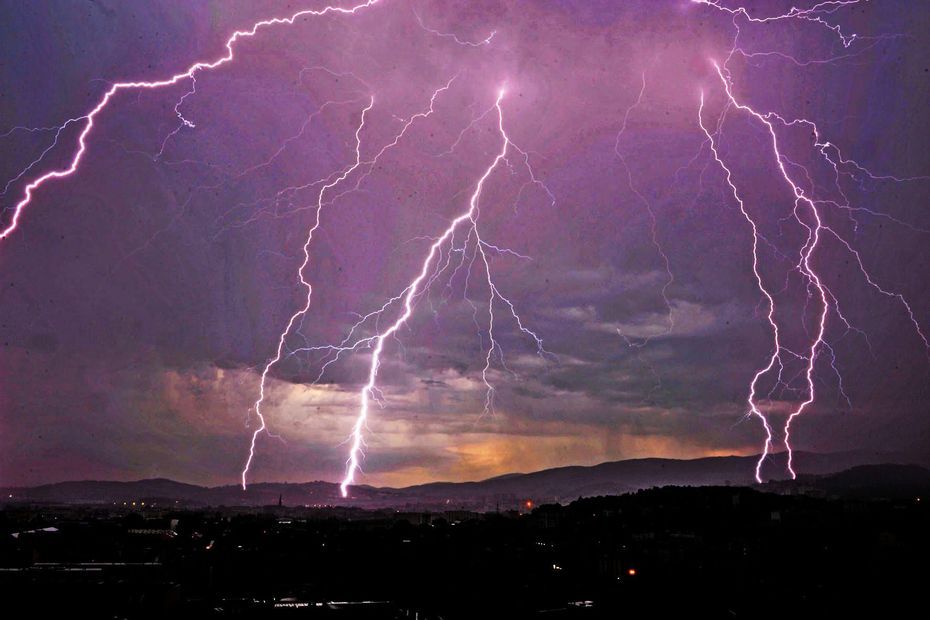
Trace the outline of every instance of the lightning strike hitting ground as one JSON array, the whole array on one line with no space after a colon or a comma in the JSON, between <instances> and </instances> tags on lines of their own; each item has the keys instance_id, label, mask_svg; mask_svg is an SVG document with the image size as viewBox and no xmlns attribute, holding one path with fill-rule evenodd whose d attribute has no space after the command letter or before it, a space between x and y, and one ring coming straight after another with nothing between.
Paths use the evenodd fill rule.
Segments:
<instances>
[{"instance_id":1,"label":"lightning strike hitting ground","mask_svg":"<svg viewBox=\"0 0 930 620\"><path fill-rule=\"evenodd\" d=\"M840 27L829 23L821 16L831 14L843 7L858 4L859 0L823 2L805 10L793 8L786 14L763 18L753 17L744 7L726 8L711 0L691 0L731 14L736 31L733 47L723 67L714 60L713 65L726 97L726 107L718 118L716 132L711 132L703 122L705 99L701 91L698 120L714 158L725 174L725 180L744 217L752 228L752 268L758 287L768 306L767 318L773 334L772 352L767 364L755 373L750 383L747 401L748 415L757 417L762 422L766 437L756 468L756 481L763 482L761 469L772 448L774 438L771 420L764 410L757 391L762 378L777 368L777 379L767 398L772 396L779 386L789 390L796 377L786 381L783 377L786 356L803 361L804 387L801 391L802 399L790 407L782 429L784 446L787 453L787 472L796 479L791 441L791 425L816 400L815 373L818 357L825 348L830 354L830 367L836 375L840 394L849 402L832 348L826 340L828 318L832 313L849 329L854 330L839 308L837 297L824 281L815 264L816 254L822 245L823 235L828 234L854 256L860 271L868 285L883 295L899 302L930 355L930 344L908 301L899 293L890 291L876 283L866 269L859 254L845 238L825 223L821 208L832 206L851 212L857 210L849 204L839 184L840 167L848 166L872 179L886 179L900 182L917 179L874 175L853 161L844 159L838 147L822 139L816 124L808 119L787 120L773 112L759 112L735 98L727 64L734 54L742 51L737 45L740 33L737 17L741 16L751 22L763 24L776 21L792 19L815 22L833 31L847 49L856 39L857 35L844 35ZM749 213L733 179L733 173L718 152L716 136L730 108L746 113L761 125L769 135L773 159L793 198L792 218L806 230L806 239L798 251L799 258L793 269L808 282L805 312L813 293L817 306L815 331L804 353L792 351L783 345L776 315L774 292L767 288L760 272L759 241L767 242L760 234L758 224ZM788 158L780 147L776 123L784 127L803 125L811 127L814 138L814 148L833 170L837 181L836 187L845 203L817 199L789 174L787 167L799 168L810 183L809 171ZM875 216L884 215L864 209Z\"/></svg>"},{"instance_id":2,"label":"lightning strike hitting ground","mask_svg":"<svg viewBox=\"0 0 930 620\"><path fill-rule=\"evenodd\" d=\"M279 337L275 355L265 365L260 377L259 397L252 407L259 420L259 426L253 431L248 456L241 475L243 489L247 488L247 478L254 455L257 438L267 427L262 409L269 373L285 356L286 339L298 321L302 320L310 309L313 287L305 277L305 272L310 262L310 247L315 233L320 227L323 207L348 193L357 189L385 153L396 146L414 123L432 115L437 97L450 88L455 76L443 86L432 93L427 111L417 113L406 119L399 133L370 159L363 161L361 153L361 133L365 125L365 115L374 104L374 97L362 113L360 122L355 133L355 162L332 180L323 185L319 191L314 209L315 219L307 235L303 248L304 259L298 270L299 280L306 292L305 304L291 316ZM337 357L324 364L320 372L320 378L329 365L338 360L338 354L347 350L354 350L370 339L347 346L348 340L361 323L357 323L352 329L346 340L338 347L324 347L337 350ZM353 187L328 199L328 192L337 188L357 170L363 167L367 169L359 176ZM291 355L299 352L317 350L322 347L304 347L286 354ZM362 318L362 323L369 317L378 313L373 313ZM390 300L381 310L385 309L395 300Z\"/></svg>"},{"instance_id":3,"label":"lightning strike hitting ground","mask_svg":"<svg viewBox=\"0 0 930 620\"><path fill-rule=\"evenodd\" d=\"M355 133L355 162L331 181L322 186L317 197L314 221L309 230L303 248L303 261L298 269L299 281L306 291L305 303L299 310L292 314L279 338L275 355L265 365L260 377L259 397L252 407L260 423L252 433L248 457L241 473L241 483L244 491L247 487L247 476L254 457L257 438L268 427L261 407L265 399L265 389L269 372L283 357L286 339L296 321L305 316L310 307L313 288L311 283L305 279L305 271L310 262L310 247L315 233L320 227L322 210L327 191L336 187L362 164L361 153L361 133L364 128L366 115L374 105L373 96L368 106L362 110L360 122Z\"/></svg>"},{"instance_id":4,"label":"lightning strike hitting ground","mask_svg":"<svg viewBox=\"0 0 930 620\"><path fill-rule=\"evenodd\" d=\"M484 266L490 293L488 302L489 320L488 336L490 341L482 374L483 381L487 388L486 410L490 408L494 389L487 377L495 350L500 352L500 346L494 338L494 300L499 300L507 306L520 331L533 338L541 355L545 352L541 340L534 332L525 328L512 303L501 294L493 282L489 262L485 251L486 245L480 237L477 226L480 212L479 202L485 183L501 162L506 159L508 148L512 144L504 128L501 103L506 92L502 88L494 104L497 114L497 127L501 140L501 149L478 180L468 203L468 209L453 220L444 232L431 245L419 272L403 292L403 311L394 323L371 339L374 344L367 381L359 393L360 409L351 436L351 445L344 478L340 486L343 497L347 497L349 488L359 468L362 448L364 444L363 433L369 414L370 401L377 399L377 378L386 339L394 335L407 321L413 313L415 300L429 275L430 266L440 253L440 247L453 239L456 229L465 222L469 222L469 235L474 234L477 242L477 252Z\"/></svg>"},{"instance_id":5,"label":"lightning strike hitting ground","mask_svg":"<svg viewBox=\"0 0 930 620\"><path fill-rule=\"evenodd\" d=\"M703 120L704 100L704 94L702 90L700 98L700 105L698 115L699 126L706 136L714 158L723 170L725 174L725 179L742 214L749 224L752 230L752 268L759 290L766 299L768 304L767 318L774 334L774 350L767 365L755 373L750 386L747 403L751 415L758 417L763 425L766 435L762 454L756 466L755 476L757 481L761 483L761 468L764 461L772 449L773 434L767 418L759 409L756 403L756 393L757 385L761 377L771 371L777 362L779 353L781 349L778 326L774 319L775 304L771 294L766 287L759 272L759 261L758 250L760 238L757 225L746 209L745 204L740 197L739 192L732 180L732 173L720 157L714 137L704 124Z\"/></svg>"}]
</instances>

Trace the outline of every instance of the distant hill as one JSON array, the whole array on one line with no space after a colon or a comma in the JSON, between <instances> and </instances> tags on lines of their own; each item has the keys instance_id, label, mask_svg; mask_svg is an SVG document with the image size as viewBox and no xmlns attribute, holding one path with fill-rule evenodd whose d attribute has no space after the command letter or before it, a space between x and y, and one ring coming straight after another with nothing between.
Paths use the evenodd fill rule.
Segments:
<instances>
[{"instance_id":1,"label":"distant hill","mask_svg":"<svg viewBox=\"0 0 930 620\"><path fill-rule=\"evenodd\" d=\"M848 497L895 498L930 497L930 469L917 465L879 464L877 465L860 465L838 473L821 476L803 476L793 483L797 487L815 489L831 495L838 495Z\"/></svg>"},{"instance_id":2,"label":"distant hill","mask_svg":"<svg viewBox=\"0 0 930 620\"><path fill-rule=\"evenodd\" d=\"M754 485L754 472L758 456L743 457L727 456L685 460L653 458L614 461L588 467L573 466L548 469L532 473L501 476L478 482L454 483L430 483L399 490L425 497L460 498L479 495L514 494L532 498L557 500L561 501L575 499L580 496L613 495L658 486ZM842 471L858 465L896 461L895 456L885 453L845 452L831 454L795 453L794 462L796 471L805 474L818 475ZM770 456L762 472L786 472L786 454Z\"/></svg>"},{"instance_id":3,"label":"distant hill","mask_svg":"<svg viewBox=\"0 0 930 620\"><path fill-rule=\"evenodd\" d=\"M342 498L337 484L321 481L302 483L255 483L244 492L238 485L204 487L163 479L153 479L130 482L96 481L66 482L26 488L2 489L3 500L65 504L118 504L136 502L193 506L260 506L281 503L291 506L355 506L367 508L400 508L437 507L480 509L507 508L527 499L538 502L565 502L581 497L619 494L657 486L753 485L756 457L727 456L684 460L653 458L608 462L593 466L568 466L521 474L508 474L477 482L438 482L402 488L380 488L363 485L352 486L349 499ZM894 455L864 452L845 452L830 454L796 453L794 462L804 484L820 484L827 493L833 488L869 488L882 485L891 472L899 478L907 472L916 482L924 468L888 465L859 467L897 461ZM785 472L785 454L771 456L763 472Z\"/></svg>"},{"instance_id":4,"label":"distant hill","mask_svg":"<svg viewBox=\"0 0 930 620\"><path fill-rule=\"evenodd\" d=\"M212 506L257 506L277 504L279 500L289 505L332 505L342 503L339 485L321 481L302 483L258 483L250 485L244 492L238 484L215 487L204 487L163 479L147 479L130 482L96 481L63 482L27 488L12 488L2 490L3 496L12 496L13 500L73 504L107 504L127 502L165 504L179 503L185 505ZM379 500L384 493L369 487L360 487L352 493L360 500L368 503Z\"/></svg>"}]
</instances>

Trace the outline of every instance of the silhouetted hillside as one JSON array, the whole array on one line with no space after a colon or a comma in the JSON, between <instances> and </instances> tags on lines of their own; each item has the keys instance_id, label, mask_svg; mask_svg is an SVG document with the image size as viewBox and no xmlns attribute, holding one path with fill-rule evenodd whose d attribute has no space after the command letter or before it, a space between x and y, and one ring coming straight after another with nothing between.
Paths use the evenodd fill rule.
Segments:
<instances>
[{"instance_id":1,"label":"silhouetted hillside","mask_svg":"<svg viewBox=\"0 0 930 620\"><path fill-rule=\"evenodd\" d=\"M530 498L557 500L570 500L580 496L615 495L650 487L665 486L755 485L754 475L757 456L744 457L730 456L684 460L653 458L609 462L589 467L574 466L549 469L527 474L501 476L483 481L466 483L433 483L400 489L405 493L426 497L459 498L500 494L513 494ZM861 464L894 461L894 455L862 452L848 452L832 454L796 453L794 462L797 472L816 475L838 472ZM786 472L786 459L784 453L769 457L763 470L764 473Z\"/></svg>"},{"instance_id":2,"label":"silhouetted hillside","mask_svg":"<svg viewBox=\"0 0 930 620\"><path fill-rule=\"evenodd\" d=\"M28 488L7 488L2 493L7 500L55 503L107 503L156 502L208 506L259 506L276 504L280 499L285 505L383 507L422 507L439 506L486 510L515 508L527 499L536 502L564 502L581 497L616 495L651 487L673 486L753 485L756 457L729 456L682 460L654 458L609 462L589 467L577 466L562 467L524 474L509 474L481 481L460 483L440 482L395 489L360 485L352 487L349 499L342 498L337 484L319 481L304 483L255 483L244 491L237 485L203 487L162 479L154 479L129 482L97 481L65 482ZM820 485L858 485L863 488L882 484L882 471L903 475L904 470L860 468L856 466L896 460L890 454L849 452L832 454L795 453L795 468L807 484L816 479ZM762 472L772 474L785 472L785 455L769 457ZM851 469L855 469L831 482L818 477ZM917 479L916 470L905 469Z\"/></svg>"},{"instance_id":3,"label":"silhouetted hillside","mask_svg":"<svg viewBox=\"0 0 930 620\"><path fill-rule=\"evenodd\" d=\"M834 474L815 478L805 477L797 483L818 489L830 494L854 497L872 497L905 498L930 494L930 470L917 465L879 464L881 465L862 465Z\"/></svg>"}]
</instances>

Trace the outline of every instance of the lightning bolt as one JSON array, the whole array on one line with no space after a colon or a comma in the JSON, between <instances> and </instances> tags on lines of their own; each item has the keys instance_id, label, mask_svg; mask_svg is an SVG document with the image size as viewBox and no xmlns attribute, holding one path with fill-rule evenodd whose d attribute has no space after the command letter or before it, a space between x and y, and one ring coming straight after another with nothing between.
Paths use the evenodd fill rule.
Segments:
<instances>
[{"instance_id":1,"label":"lightning bolt","mask_svg":"<svg viewBox=\"0 0 930 620\"><path fill-rule=\"evenodd\" d=\"M401 295L390 300L388 305L401 297L403 311L394 322L368 340L373 346L367 381L359 393L359 411L351 433L349 454L344 478L340 486L343 497L347 497L350 485L354 483L360 464L364 442L363 431L369 416L371 400L379 401L377 379L386 340L394 335L413 315L415 299L428 287L443 268L430 275L430 268L434 262L441 263L441 248L447 243L453 243L455 232L463 224L468 223L469 239L473 234L476 241L476 257L480 256L489 290L488 308L489 316L488 338L489 343L482 372L482 379L487 389L485 404L486 413L492 406L494 389L488 378L494 354L502 351L494 336L495 322L494 301L504 304L515 321L519 330L534 340L540 355L546 354L541 338L534 332L525 327L510 300L503 296L493 281L486 249L500 249L483 241L478 231L479 203L486 182L501 163L506 160L509 147L519 150L513 145L504 127L502 101L506 92L501 88L494 105L497 117L497 128L501 141L500 150L477 181L468 203L468 209L453 219L443 233L433 241L417 275L409 284Z\"/></svg>"},{"instance_id":2,"label":"lightning bolt","mask_svg":"<svg viewBox=\"0 0 930 620\"><path fill-rule=\"evenodd\" d=\"M818 3L807 9L800 9L794 6L786 13L765 17L757 17L752 15L749 10L744 7L730 8L721 5L718 0L691 0L692 3L706 5L734 16L734 18L741 15L749 22L760 24L764 24L788 20L796 20L814 23L824 27L833 32L847 48L858 38L857 34L845 35L840 26L829 22L825 16L830 15L844 7L860 4L864 0L830 0Z\"/></svg>"},{"instance_id":3,"label":"lightning bolt","mask_svg":"<svg viewBox=\"0 0 930 620\"><path fill-rule=\"evenodd\" d=\"M440 38L450 39L457 45L465 47L479 47L489 45L497 33L494 29L485 39L478 41L470 41L459 38L457 34L444 32L428 27L423 20L417 11L413 9L413 13L420 28L429 33Z\"/></svg>"},{"instance_id":4,"label":"lightning bolt","mask_svg":"<svg viewBox=\"0 0 930 620\"><path fill-rule=\"evenodd\" d=\"M248 457L241 473L241 483L244 491L247 487L247 476L254 458L257 438L267 427L262 407L266 397L265 393L268 376L271 370L283 358L286 339L296 322L306 315L310 307L313 288L311 283L306 280L304 273L310 262L310 247L315 232L319 229L324 199L328 191L336 187L363 163L361 157L361 133L364 128L366 115L374 105L374 98L372 97L368 106L362 110L360 122L355 132L355 162L332 180L322 186L317 196L315 219L308 232L303 248L303 261L298 269L298 277L306 292L305 304L291 316L279 337L275 355L267 361L261 374L259 392L259 397L252 407L260 423L253 432L251 438Z\"/></svg>"},{"instance_id":5,"label":"lightning bolt","mask_svg":"<svg viewBox=\"0 0 930 620\"><path fill-rule=\"evenodd\" d=\"M849 330L860 331L851 325L840 309L837 297L824 280L817 268L815 259L825 237L831 238L852 255L865 282L877 292L898 302L903 308L930 356L930 342L905 296L880 285L868 271L859 252L834 228L827 224L822 209L831 206L851 213L860 210L907 225L902 221L885 214L851 206L839 183L839 176L861 174L872 180L903 182L926 178L875 175L854 161L844 158L839 148L823 138L816 124L808 119L786 119L774 112L760 112L735 98L727 63L740 50L737 46L740 30L735 17L742 16L751 22L764 23L792 19L814 22L833 31L847 49L858 35L845 35L839 25L830 24L824 17L844 7L859 4L859 0L845 0L820 3L809 9L792 8L788 13L765 18L755 17L744 7L733 9L722 6L714 0L691 0L697 4L707 5L732 15L736 32L733 47L722 67L716 60L712 63L726 98L726 105L713 132L704 123L705 94L701 90L698 122L715 161L723 171L726 184L752 231L752 268L758 288L768 307L767 318L773 337L772 351L767 363L754 374L749 386L747 401L748 415L757 417L762 423L766 436L755 470L756 481L762 482L761 468L772 450L774 438L772 423L763 411L758 389L763 377L777 370L776 383L768 397L779 387L787 388L797 377L784 381L785 357L793 357L803 362L803 369L798 375L804 379L803 398L790 408L782 428L783 442L787 455L787 472L796 479L791 441L792 424L816 400L815 373L817 360L825 349L829 355L831 368L837 376L839 393L848 401L833 349L826 340L828 317L834 314ZM751 215L718 148L719 133L725 116L730 109L741 111L762 126L768 134L771 150L779 175L793 196L792 218L807 231L792 271L806 279L808 289L807 302L812 298L817 302L816 325L803 354L784 347L776 315L775 295L765 284L760 271L759 243L769 243L760 233L758 224ZM842 202L816 199L813 194L813 183L807 169L789 159L781 148L776 126L787 128L802 125L810 127L814 138L814 146L822 161L832 168ZM811 188L809 192L788 172L799 168ZM795 64L804 65L789 57Z\"/></svg>"},{"instance_id":6,"label":"lightning bolt","mask_svg":"<svg viewBox=\"0 0 930 620\"><path fill-rule=\"evenodd\" d=\"M284 358L303 353L324 353L319 371L311 385L317 384L331 365L339 361L342 355L367 347L372 349L368 379L359 394L360 409L349 438L350 448L345 477L340 489L345 497L359 470L364 442L363 431L369 416L371 401L384 405L382 392L376 383L386 342L390 339L397 340L397 332L412 316L417 302L425 296L442 274L451 270L447 287L449 291L460 270L465 270L465 300L473 306L475 324L480 328L477 317L478 307L467 298L467 285L474 263L480 260L489 296L486 303L488 322L486 332L488 345L485 354L481 376L486 392L482 416L492 411L495 389L488 375L496 358L507 371L501 347L495 336L495 306L504 308L520 332L532 340L540 357L551 360L556 357L544 348L542 339L533 331L525 326L512 301L502 293L493 279L488 251L525 260L532 260L526 256L486 241L480 234L478 227L481 195L486 181L506 158L511 149L522 156L530 183L541 183L528 163L525 152L514 144L504 129L501 103L505 92L501 90L491 109L496 112L498 132L502 141L500 151L478 180L468 203L468 209L453 220L439 237L433 238L418 274L401 292L388 300L378 309L358 317L342 341L336 344L309 346L286 350L286 339L309 309L312 287L304 278L303 273L309 261L309 248L313 233L319 226L319 215L323 206L336 200L338 196L325 201L323 194L339 185L358 169L367 167L354 184L339 195L356 190L383 153L397 144L415 120L428 118L433 112L436 98L451 86L453 79L433 93L428 109L410 117L400 132L370 160L362 162L360 133L364 123L364 115L356 133L356 162L322 189L316 203L317 219L304 246L305 260L300 269L300 279L307 292L305 304L291 318L279 338L276 354L263 369L259 398L253 407L259 415L260 426L253 432L248 461L242 473L244 486L253 457L257 438L266 429L262 412L268 376L272 368ZM401 307L399 316L387 327L370 336L356 337L356 332L371 320L379 321L395 304ZM467 223L467 233L461 246L457 245L456 232ZM469 262L467 249L471 246L475 247ZM462 257L453 268L455 254Z\"/></svg>"},{"instance_id":7,"label":"lightning bolt","mask_svg":"<svg viewBox=\"0 0 930 620\"><path fill-rule=\"evenodd\" d=\"M165 137L158 152L154 157L156 160L162 157L169 141L185 127L192 129L196 128L196 125L185 117L180 110L181 106L188 97L196 94L196 79L194 75L191 75L191 85L190 90L184 93L177 102L174 107L175 114L180 122L176 128Z\"/></svg>"},{"instance_id":8,"label":"lightning bolt","mask_svg":"<svg viewBox=\"0 0 930 620\"><path fill-rule=\"evenodd\" d=\"M255 36L259 30L276 25L292 25L300 17L317 17L332 14L354 14L361 10L377 4L380 0L368 0L350 7L326 6L320 9L309 9L301 10L287 17L264 19L253 24L249 29L236 31L225 42L226 53L215 60L196 62L183 71L162 80L119 82L113 84L90 111L81 116L69 119L57 128L56 141L61 132L71 124L84 122L77 139L77 147L66 167L49 171L31 180L24 188L22 198L15 204L10 221L0 232L0 240L6 239L16 231L23 213L32 201L35 192L50 181L68 177L76 173L87 149L87 140L99 115L106 109L115 95L123 91L161 89L190 79L192 92L196 74L201 71L210 71L231 62L235 59L234 47L239 40ZM182 127L189 123L178 110L184 96L174 110L182 122ZM24 175L39 162L35 162L25 169ZM45 157L51 147L40 156Z\"/></svg>"},{"instance_id":9,"label":"lightning bolt","mask_svg":"<svg viewBox=\"0 0 930 620\"><path fill-rule=\"evenodd\" d=\"M646 346L653 338L670 334L675 327L672 305L668 297L668 290L674 282L674 277L668 256L658 239L658 224L655 212L651 204L638 188L634 182L631 170L620 148L621 141L627 129L630 115L635 109L641 105L646 89L646 72L643 70L640 90L636 99L625 111L620 129L615 140L614 151L623 168L629 188L643 206L649 218L650 224L650 234L652 245L662 261L665 272L665 281L662 286L660 292L666 310L667 324L664 330L655 334L650 334L636 341L625 335L618 328L618 333L630 348L641 348Z\"/></svg>"},{"instance_id":10,"label":"lightning bolt","mask_svg":"<svg viewBox=\"0 0 930 620\"><path fill-rule=\"evenodd\" d=\"M296 324L305 317L311 306L313 286L305 277L305 272L310 262L310 248L315 234L321 224L321 216L324 206L333 202L347 193L358 189L363 181L386 152L396 146L414 123L432 115L437 97L450 88L455 76L443 86L434 91L430 99L428 109L410 116L392 141L383 146L371 159L363 160L361 153L361 133L365 126L366 115L374 105L374 97L362 112L360 122L355 132L355 161L331 180L322 185L318 193L314 209L315 218L307 234L303 249L303 260L298 270L298 278L306 293L304 305L293 313L279 337L275 355L267 361L261 373L258 398L253 405L253 409L259 422L251 437L248 457L241 473L241 482L243 490L247 488L247 477L254 458L257 438L268 428L262 408L265 401L269 373L285 356L286 340ZM330 199L327 194L338 187L358 169L366 169L358 178L353 187L336 195ZM350 347L342 346L342 351L358 348L359 342ZM292 353L318 349L313 347L297 349ZM323 366L320 377L326 368L335 359Z\"/></svg>"},{"instance_id":11,"label":"lightning bolt","mask_svg":"<svg viewBox=\"0 0 930 620\"><path fill-rule=\"evenodd\" d=\"M743 216L750 225L752 232L752 268L759 290L768 302L767 318L774 336L774 350L767 365L757 371L751 381L747 403L751 415L756 416L761 422L766 434L762 454L756 465L755 474L756 480L761 483L761 467L771 450L773 441L773 432L767 418L760 410L756 401L757 385L761 377L770 372L778 361L778 355L781 350L778 326L774 319L775 305L774 299L764 284L759 269L759 256L758 252L760 237L757 224L748 212L736 186L732 179L732 172L721 158L713 135L703 123L704 99L704 92L701 91L698 124L709 142L713 157L725 173L725 180Z\"/></svg>"}]
</instances>

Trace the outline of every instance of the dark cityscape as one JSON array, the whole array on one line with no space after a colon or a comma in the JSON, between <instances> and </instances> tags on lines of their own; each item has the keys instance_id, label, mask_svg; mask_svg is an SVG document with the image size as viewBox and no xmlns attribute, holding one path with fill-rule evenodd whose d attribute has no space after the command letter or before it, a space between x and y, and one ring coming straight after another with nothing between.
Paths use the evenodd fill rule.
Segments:
<instances>
[{"instance_id":1,"label":"dark cityscape","mask_svg":"<svg viewBox=\"0 0 930 620\"><path fill-rule=\"evenodd\" d=\"M930 534L927 506L919 494L930 493L930 471L917 466L864 466L797 484L777 483L760 487L662 487L619 496L581 498L561 506L499 496L500 510L482 513L465 510L368 509L277 505L230 508L188 508L169 498L138 498L93 505L41 505L7 500L1 511L0 582L6 606L40 617L163 618L392 618L449 619L487 617L517 618L716 617L754 618L799 617L903 617L925 605L922 587L927 583Z\"/></svg>"}]
</instances>

